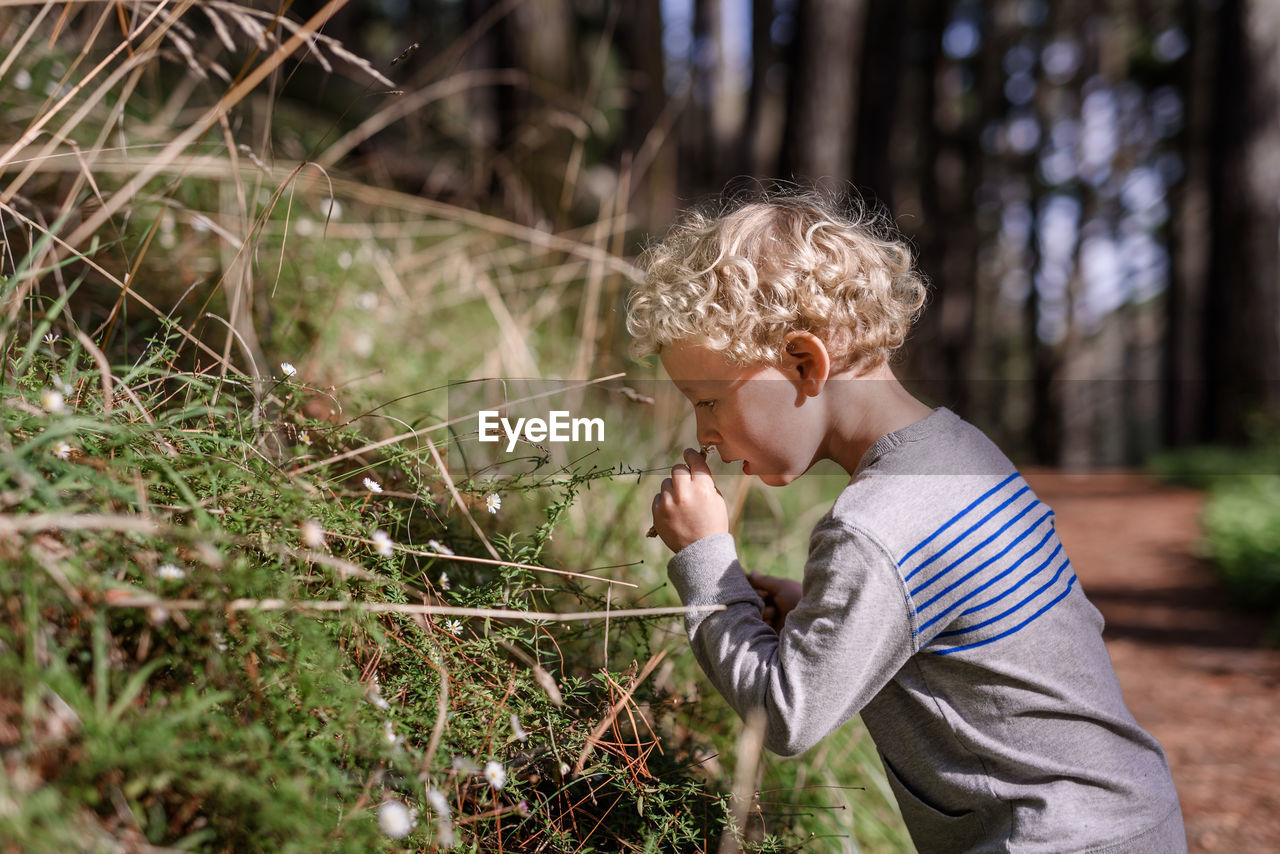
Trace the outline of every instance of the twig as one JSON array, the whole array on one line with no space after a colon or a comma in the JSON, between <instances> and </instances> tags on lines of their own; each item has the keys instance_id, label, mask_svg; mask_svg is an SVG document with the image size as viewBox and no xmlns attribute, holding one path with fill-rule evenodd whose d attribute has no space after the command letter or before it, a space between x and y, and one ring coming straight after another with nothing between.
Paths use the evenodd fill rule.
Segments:
<instances>
[{"instance_id":1,"label":"twig","mask_svg":"<svg viewBox=\"0 0 1280 854\"><path fill-rule=\"evenodd\" d=\"M581 774L586 761L598 741L624 707L629 702L637 687L649 676L660 661L665 657L667 650L663 649L651 657L623 695L593 730L589 736L573 768L574 775ZM722 610L725 606L718 605L714 606L689 606L673 610L685 611ZM611 613L611 617L629 616L633 612L626 611L598 612L598 614Z\"/></svg>"},{"instance_id":2,"label":"twig","mask_svg":"<svg viewBox=\"0 0 1280 854\"><path fill-rule=\"evenodd\" d=\"M556 622L586 621L606 618L606 612L600 611L562 613L410 604L335 600L298 600L241 598L224 601L193 599L164 599L148 594L134 594L116 590L108 592L104 605L117 608L147 608L158 606L171 610L278 611L282 610L326 612L357 611L375 613L395 613ZM727 606L718 604L615 610L607 613L612 619L657 616L669 616L721 611Z\"/></svg>"}]
</instances>

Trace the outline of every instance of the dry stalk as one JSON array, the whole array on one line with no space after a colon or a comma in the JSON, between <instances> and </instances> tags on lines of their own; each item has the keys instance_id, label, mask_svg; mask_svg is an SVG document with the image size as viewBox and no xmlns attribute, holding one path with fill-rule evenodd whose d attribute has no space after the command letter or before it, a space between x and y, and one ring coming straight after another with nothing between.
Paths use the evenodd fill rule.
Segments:
<instances>
[{"instance_id":1,"label":"dry stalk","mask_svg":"<svg viewBox=\"0 0 1280 854\"><path fill-rule=\"evenodd\" d=\"M115 589L106 594L104 605L114 608L149 608L158 606L170 611L263 611L332 612L353 611L371 613L391 613L552 622L577 622L604 619L607 613L602 611L572 612L545 612L394 603L339 600L298 600L241 598L223 601L196 599L164 599L152 595ZM725 605L705 605L614 610L608 614L613 618L630 618L683 615L724 610Z\"/></svg>"},{"instance_id":2,"label":"dry stalk","mask_svg":"<svg viewBox=\"0 0 1280 854\"><path fill-rule=\"evenodd\" d=\"M733 800L733 826L726 828L721 837L718 854L739 854L739 841L745 834L747 820L750 813L756 787L756 780L763 743L766 724L766 716L763 708L757 707L751 710L744 721L739 737L732 794Z\"/></svg>"},{"instance_id":3,"label":"dry stalk","mask_svg":"<svg viewBox=\"0 0 1280 854\"><path fill-rule=\"evenodd\" d=\"M651 657L620 698L590 734L573 767L573 772L575 776L580 774L588 758L600 739L632 697L635 691L667 654L667 650L663 649ZM721 605L712 606L687 606L671 609L655 609L665 611L698 612L723 610L725 606ZM602 616L608 614L615 618L623 616L632 616L635 611L596 612Z\"/></svg>"}]
</instances>

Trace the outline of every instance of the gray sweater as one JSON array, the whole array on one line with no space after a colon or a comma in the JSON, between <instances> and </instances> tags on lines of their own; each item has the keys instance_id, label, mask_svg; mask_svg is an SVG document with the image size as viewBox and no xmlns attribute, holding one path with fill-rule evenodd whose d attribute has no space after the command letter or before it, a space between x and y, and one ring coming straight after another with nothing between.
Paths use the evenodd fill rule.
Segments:
<instances>
[{"instance_id":1,"label":"gray sweater","mask_svg":"<svg viewBox=\"0 0 1280 854\"><path fill-rule=\"evenodd\" d=\"M766 747L785 756L804 751L859 712L877 747L913 841L921 852L977 852L1170 854L1187 850L1176 791L1162 747L1131 717L1101 637L1103 618L1085 596L1054 530L1053 512L1037 498L1012 464L981 432L944 408L880 439L866 454L848 486L812 532L801 600L778 635L761 619L762 604L740 568L731 534L708 536L682 549L669 563L669 574L685 605L726 604L727 610L690 615L686 624L693 651L704 672L740 715L760 706L767 712Z\"/></svg>"}]
</instances>

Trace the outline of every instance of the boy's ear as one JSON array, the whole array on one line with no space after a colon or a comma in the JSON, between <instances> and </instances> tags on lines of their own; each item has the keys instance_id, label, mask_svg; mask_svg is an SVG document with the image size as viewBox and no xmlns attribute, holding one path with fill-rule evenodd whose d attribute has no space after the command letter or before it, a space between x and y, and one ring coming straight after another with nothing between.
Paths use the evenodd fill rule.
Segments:
<instances>
[{"instance_id":1,"label":"boy's ear","mask_svg":"<svg viewBox=\"0 0 1280 854\"><path fill-rule=\"evenodd\" d=\"M786 337L784 346L785 356L784 363L788 373L799 385L801 391L810 396L816 396L821 390L830 374L831 362L829 354L823 342L817 336L807 332L796 332Z\"/></svg>"}]
</instances>

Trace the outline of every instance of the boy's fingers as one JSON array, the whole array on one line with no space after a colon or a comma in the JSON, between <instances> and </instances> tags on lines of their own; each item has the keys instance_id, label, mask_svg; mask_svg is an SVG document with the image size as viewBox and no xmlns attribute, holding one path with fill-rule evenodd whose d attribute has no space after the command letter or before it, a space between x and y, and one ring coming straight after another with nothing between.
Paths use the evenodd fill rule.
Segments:
<instances>
[{"instance_id":1,"label":"boy's fingers","mask_svg":"<svg viewBox=\"0 0 1280 854\"><path fill-rule=\"evenodd\" d=\"M682 464L676 464L671 470L672 480L677 481L691 479L692 473L689 466Z\"/></svg>"},{"instance_id":2,"label":"boy's fingers","mask_svg":"<svg viewBox=\"0 0 1280 854\"><path fill-rule=\"evenodd\" d=\"M701 474L711 474L710 470L706 462L706 458L703 454L699 453L697 449L687 448L684 452L684 458L691 472Z\"/></svg>"}]
</instances>

